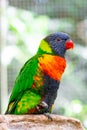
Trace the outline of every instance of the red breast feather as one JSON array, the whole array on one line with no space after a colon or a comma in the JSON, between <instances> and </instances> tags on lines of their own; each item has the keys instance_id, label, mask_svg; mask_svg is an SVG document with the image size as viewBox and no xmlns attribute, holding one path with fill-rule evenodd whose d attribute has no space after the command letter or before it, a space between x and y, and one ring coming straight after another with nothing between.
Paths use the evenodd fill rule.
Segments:
<instances>
[{"instance_id":1,"label":"red breast feather","mask_svg":"<svg viewBox=\"0 0 87 130\"><path fill-rule=\"evenodd\" d=\"M39 59L39 66L41 70L52 78L56 80L59 80L60 81L62 75L65 69L66 65L66 60L64 58L57 56L50 55L46 54L44 54L42 58L41 56Z\"/></svg>"}]
</instances>

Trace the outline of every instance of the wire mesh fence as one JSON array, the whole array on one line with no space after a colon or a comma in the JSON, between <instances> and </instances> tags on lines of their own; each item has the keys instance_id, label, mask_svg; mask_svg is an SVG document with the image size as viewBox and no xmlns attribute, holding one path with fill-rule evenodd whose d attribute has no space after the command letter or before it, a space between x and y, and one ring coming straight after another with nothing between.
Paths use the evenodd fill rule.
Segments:
<instances>
[{"instance_id":1,"label":"wire mesh fence","mask_svg":"<svg viewBox=\"0 0 87 130\"><path fill-rule=\"evenodd\" d=\"M54 32L61 31L69 33L74 41L75 41L75 50L67 55L68 63L69 66L63 78L60 91L59 94L59 99L56 100L56 104L54 112L60 114L65 114L69 111L71 110L66 110L66 108L68 103L72 102L70 109L72 109L72 105L74 108L74 105L78 104L80 105L79 110L82 102L82 104L86 104L87 96L86 97L87 90L86 86L87 82L87 75L86 71L87 67L87 34L87 0L82 1L82 0L49 0L3 0L5 1L4 5L5 5L4 11L6 15L2 14L2 16L0 16L5 18L7 22L7 26L5 26L7 32L6 36L2 35L1 36L3 29L0 28L1 32L0 36L0 49L1 49L0 53L2 56L2 61L0 56L0 80L1 84L0 88L1 90L0 93L1 98L4 93L2 90L4 91L3 86L4 85L8 86L8 90L6 89L7 93L5 94L9 95L11 91L16 77L21 67L25 62L25 61L33 55L34 55L38 47L38 44L41 39L48 34ZM5 101L2 100L0 103L2 107L1 106L1 111L4 112L5 108L4 106L7 106L2 102L7 102L8 96L5 96ZM2 66L4 66L6 70L5 73L2 70ZM71 112L71 115L75 115L77 117L79 116L74 114L76 113ZM63 105L65 101L67 103L62 108L62 103ZM5 39L5 45L3 42L2 38ZM0 24L2 26L3 24L3 20ZM81 117L79 118L83 119L83 118L80 112ZM8 76L3 76L3 75L7 75ZM60 109L57 108L60 106ZM85 110L84 114L87 111ZM2 20L4 19L0 19L0 21ZM2 82L1 81L3 79L4 79ZM57 103L60 102L59 104Z\"/></svg>"}]
</instances>

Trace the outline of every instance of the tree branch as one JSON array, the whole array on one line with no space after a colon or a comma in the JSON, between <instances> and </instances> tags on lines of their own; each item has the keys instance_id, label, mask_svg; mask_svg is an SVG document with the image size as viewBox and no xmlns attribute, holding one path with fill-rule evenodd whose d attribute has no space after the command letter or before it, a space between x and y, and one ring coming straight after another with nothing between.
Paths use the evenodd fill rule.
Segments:
<instances>
[{"instance_id":1,"label":"tree branch","mask_svg":"<svg viewBox=\"0 0 87 130\"><path fill-rule=\"evenodd\" d=\"M43 115L0 115L0 130L84 130L83 126L82 125L79 120L72 118L63 116L55 115L51 114L52 119L53 119L52 121L45 116Z\"/></svg>"}]
</instances>

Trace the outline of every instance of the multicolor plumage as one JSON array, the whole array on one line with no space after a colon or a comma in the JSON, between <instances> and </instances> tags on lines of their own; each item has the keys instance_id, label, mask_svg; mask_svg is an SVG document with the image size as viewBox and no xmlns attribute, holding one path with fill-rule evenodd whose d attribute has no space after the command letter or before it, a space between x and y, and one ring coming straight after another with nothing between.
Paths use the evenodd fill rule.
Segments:
<instances>
[{"instance_id":1,"label":"multicolor plumage","mask_svg":"<svg viewBox=\"0 0 87 130\"><path fill-rule=\"evenodd\" d=\"M57 91L59 87L60 81L63 73L66 67L65 53L67 49L73 48L74 44L73 43L70 39L69 35L65 33L60 32L58 33L51 34L42 40L40 44L39 48L36 55L30 59L25 63L18 76L16 80L13 88L12 93L10 97L8 107L6 113L7 114L39 114L44 113L51 112L52 108L53 105L57 95Z\"/></svg>"}]
</instances>

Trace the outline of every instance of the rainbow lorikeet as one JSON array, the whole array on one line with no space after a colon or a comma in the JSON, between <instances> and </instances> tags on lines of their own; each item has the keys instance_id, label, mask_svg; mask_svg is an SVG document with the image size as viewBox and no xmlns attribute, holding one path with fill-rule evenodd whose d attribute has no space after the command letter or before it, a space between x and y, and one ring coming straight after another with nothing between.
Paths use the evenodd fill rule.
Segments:
<instances>
[{"instance_id":1,"label":"rainbow lorikeet","mask_svg":"<svg viewBox=\"0 0 87 130\"><path fill-rule=\"evenodd\" d=\"M17 77L13 88L12 93L10 97L8 107L5 114L38 114L51 113L53 105L57 95L57 90L58 90L61 78L62 75L66 67L66 65L65 54L66 50L70 49L74 47L74 44L69 35L65 33L61 32L57 32L49 35L43 39L42 39L39 47L37 52L35 56L34 56L25 63L23 67L20 71L18 77Z\"/></svg>"}]
</instances>

